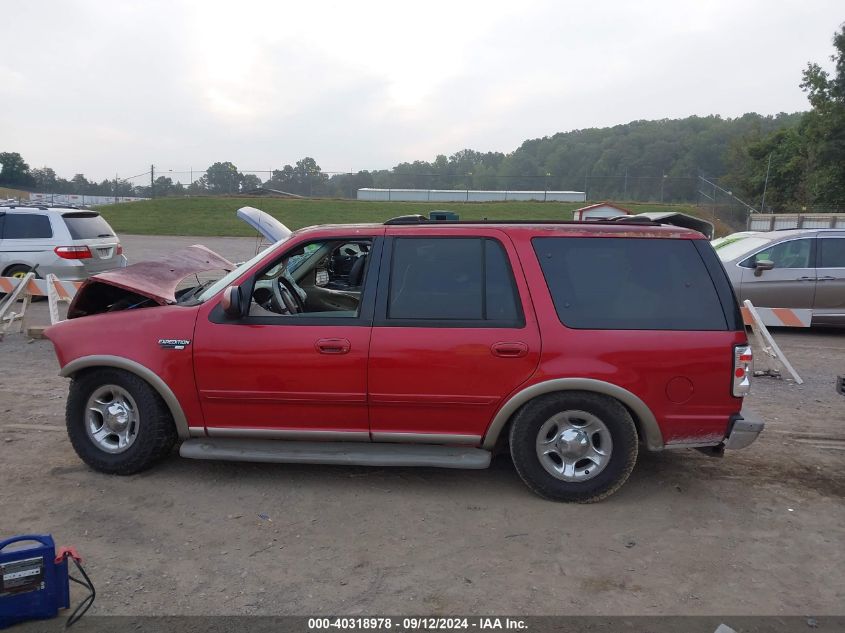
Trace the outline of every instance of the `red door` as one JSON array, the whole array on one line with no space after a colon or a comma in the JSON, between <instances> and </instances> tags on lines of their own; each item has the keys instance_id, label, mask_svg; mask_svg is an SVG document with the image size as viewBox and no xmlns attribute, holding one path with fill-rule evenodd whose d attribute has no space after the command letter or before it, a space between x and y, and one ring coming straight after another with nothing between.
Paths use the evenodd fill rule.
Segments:
<instances>
[{"instance_id":1,"label":"red door","mask_svg":"<svg viewBox=\"0 0 845 633\"><path fill-rule=\"evenodd\" d=\"M347 310L337 313L309 312L293 315L246 316L237 321L226 318L216 298L200 309L192 345L195 377L208 435L215 436L263 437L267 438L369 440L366 369L378 267L367 266L360 290L360 304L357 311ZM318 269L311 269L300 282L310 298L325 298L326 289L314 286ZM374 238L375 246L370 256L375 263L380 259L380 241ZM337 239L329 234L322 242L330 244ZM240 287L250 288L250 281L244 281ZM355 234L359 241L371 236ZM275 261L286 261L284 252ZM318 263L319 271L325 271L324 264ZM319 253L307 257L319 259ZM288 250L297 250L294 243Z\"/></svg>"},{"instance_id":2,"label":"red door","mask_svg":"<svg viewBox=\"0 0 845 633\"><path fill-rule=\"evenodd\" d=\"M193 342L196 381L209 435L229 435L329 439L339 433L343 439L369 439L366 394L366 369L369 327L326 325L253 325L214 323L200 314Z\"/></svg>"},{"instance_id":3,"label":"red door","mask_svg":"<svg viewBox=\"0 0 845 633\"><path fill-rule=\"evenodd\" d=\"M527 290L513 245L505 234L498 230L474 228L471 234L459 234L453 229L427 229L424 234L411 235L411 228L389 229L381 269L369 364L370 429L374 441L400 441L478 443L503 398L531 376L537 366L540 353L539 332Z\"/></svg>"}]
</instances>

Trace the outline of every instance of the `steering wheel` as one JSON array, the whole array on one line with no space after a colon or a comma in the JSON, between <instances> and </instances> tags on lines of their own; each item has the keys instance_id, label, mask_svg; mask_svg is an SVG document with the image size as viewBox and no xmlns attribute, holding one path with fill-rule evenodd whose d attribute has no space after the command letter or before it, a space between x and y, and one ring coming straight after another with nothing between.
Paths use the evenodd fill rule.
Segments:
<instances>
[{"instance_id":1,"label":"steering wheel","mask_svg":"<svg viewBox=\"0 0 845 633\"><path fill-rule=\"evenodd\" d=\"M305 311L305 305L298 293L290 282L281 275L276 279L276 283L272 284L273 294L272 300L273 308L282 314L297 314Z\"/></svg>"}]
</instances>

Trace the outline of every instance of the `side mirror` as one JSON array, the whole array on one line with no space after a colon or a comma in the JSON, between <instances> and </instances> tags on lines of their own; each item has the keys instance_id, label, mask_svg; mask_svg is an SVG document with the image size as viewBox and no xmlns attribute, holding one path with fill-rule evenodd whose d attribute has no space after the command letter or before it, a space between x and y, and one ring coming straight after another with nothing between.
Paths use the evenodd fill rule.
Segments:
<instances>
[{"instance_id":1,"label":"side mirror","mask_svg":"<svg viewBox=\"0 0 845 633\"><path fill-rule=\"evenodd\" d=\"M243 317L244 309L244 303L240 287L238 286L229 286L224 291L222 297L222 308L225 315L229 318L235 320Z\"/></svg>"},{"instance_id":2,"label":"side mirror","mask_svg":"<svg viewBox=\"0 0 845 633\"><path fill-rule=\"evenodd\" d=\"M758 277L762 275L763 271L771 270L775 267L773 262L770 260L756 260L755 263L755 270L754 275Z\"/></svg>"}]
</instances>

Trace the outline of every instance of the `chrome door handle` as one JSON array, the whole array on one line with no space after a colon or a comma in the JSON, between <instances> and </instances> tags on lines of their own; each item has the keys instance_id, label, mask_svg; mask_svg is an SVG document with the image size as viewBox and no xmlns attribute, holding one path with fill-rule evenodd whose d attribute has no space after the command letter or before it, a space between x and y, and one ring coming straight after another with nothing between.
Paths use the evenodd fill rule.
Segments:
<instances>
[{"instance_id":1,"label":"chrome door handle","mask_svg":"<svg viewBox=\"0 0 845 633\"><path fill-rule=\"evenodd\" d=\"M328 338L316 340L315 347L319 353L326 354L345 354L349 352L351 348L351 345L348 339L342 338L335 338L331 339Z\"/></svg>"},{"instance_id":2,"label":"chrome door handle","mask_svg":"<svg viewBox=\"0 0 845 633\"><path fill-rule=\"evenodd\" d=\"M831 276L824 276L816 278L821 281L828 280L836 280L836 278Z\"/></svg>"},{"instance_id":3,"label":"chrome door handle","mask_svg":"<svg viewBox=\"0 0 845 633\"><path fill-rule=\"evenodd\" d=\"M816 278L815 277L803 276L802 277L796 278L796 280L803 281L816 280Z\"/></svg>"}]
</instances>

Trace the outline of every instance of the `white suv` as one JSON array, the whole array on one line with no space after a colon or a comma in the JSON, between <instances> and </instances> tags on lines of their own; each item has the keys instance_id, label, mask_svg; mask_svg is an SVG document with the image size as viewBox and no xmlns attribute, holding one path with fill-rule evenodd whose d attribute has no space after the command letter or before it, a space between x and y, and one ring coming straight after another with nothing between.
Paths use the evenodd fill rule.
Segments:
<instances>
[{"instance_id":1,"label":"white suv","mask_svg":"<svg viewBox=\"0 0 845 633\"><path fill-rule=\"evenodd\" d=\"M44 277L51 272L61 279L82 280L93 274L126 266L127 261L118 238L106 220L96 211L66 207L31 206L11 203L0 205L0 277L20 277L37 264L37 276Z\"/></svg>"}]
</instances>

